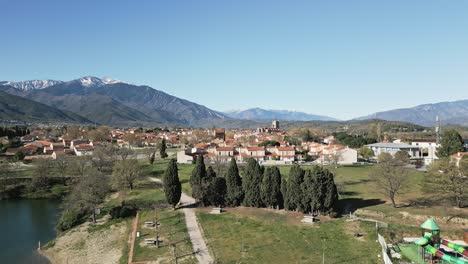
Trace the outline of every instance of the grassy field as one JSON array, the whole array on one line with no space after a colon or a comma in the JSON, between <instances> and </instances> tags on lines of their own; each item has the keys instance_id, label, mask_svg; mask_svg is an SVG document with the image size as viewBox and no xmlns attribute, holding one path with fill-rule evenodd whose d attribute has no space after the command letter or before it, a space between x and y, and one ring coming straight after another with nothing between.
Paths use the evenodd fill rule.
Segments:
<instances>
[{"instance_id":1,"label":"grassy field","mask_svg":"<svg viewBox=\"0 0 468 264\"><path fill-rule=\"evenodd\" d=\"M380 247L375 241L376 237L374 225L356 222L347 222L343 219L325 222L309 226L299 223L299 219L292 217L288 214L279 214L263 209L237 208L239 209L229 209L227 213L219 215L212 215L205 212L198 212L197 216L203 228L208 245L217 259L222 263L321 263L324 252L326 263L380 263L377 257ZM353 231L363 235L359 238L354 236Z\"/></svg>"},{"instance_id":2,"label":"grassy field","mask_svg":"<svg viewBox=\"0 0 468 264\"><path fill-rule=\"evenodd\" d=\"M150 211L144 211L140 212L138 227L138 229L141 233L141 237L135 239L134 258L134 262L153 261L158 260L158 263L173 263L173 248L171 244L175 245L176 254L178 257L178 263L198 263L192 253L192 247L187 230L183 213L179 211L174 211L171 209L162 209L164 210ZM154 228L147 228L143 223L147 221L160 221L160 241L162 241L159 248L152 246L145 245L144 240L145 238L156 238L156 232Z\"/></svg>"}]
</instances>

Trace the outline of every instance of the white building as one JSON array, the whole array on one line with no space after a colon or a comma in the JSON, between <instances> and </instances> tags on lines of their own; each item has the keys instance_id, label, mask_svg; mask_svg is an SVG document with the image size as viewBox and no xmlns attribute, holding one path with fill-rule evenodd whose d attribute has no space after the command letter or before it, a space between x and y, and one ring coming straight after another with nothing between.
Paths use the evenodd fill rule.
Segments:
<instances>
[{"instance_id":1,"label":"white building","mask_svg":"<svg viewBox=\"0 0 468 264\"><path fill-rule=\"evenodd\" d=\"M421 158L420 148L418 146L414 146L402 143L386 143L380 142L382 143L376 143L367 145L367 148L368 147L373 150L375 156L377 157L381 154L384 153L388 153L392 155L393 156L399 151L405 151L409 153L410 158Z\"/></svg>"},{"instance_id":2,"label":"white building","mask_svg":"<svg viewBox=\"0 0 468 264\"><path fill-rule=\"evenodd\" d=\"M437 154L436 156L437 150L437 149L440 145L435 142L435 140L430 140L421 139L417 140L412 140L411 145L419 148L420 150L420 157L424 159L424 164L427 165L431 164L433 161L438 159Z\"/></svg>"}]
</instances>

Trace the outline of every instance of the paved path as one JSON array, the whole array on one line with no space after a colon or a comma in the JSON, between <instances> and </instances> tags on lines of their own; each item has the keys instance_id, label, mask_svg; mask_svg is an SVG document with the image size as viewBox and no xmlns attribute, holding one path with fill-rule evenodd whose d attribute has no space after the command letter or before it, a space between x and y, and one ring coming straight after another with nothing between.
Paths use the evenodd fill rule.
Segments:
<instances>
[{"instance_id":1,"label":"paved path","mask_svg":"<svg viewBox=\"0 0 468 264\"><path fill-rule=\"evenodd\" d=\"M186 207L195 203L195 199L191 197L184 193L182 193L180 201L180 205L184 205L184 208L180 210L184 211L187 228L193 248L193 250L196 254L195 255L199 263L206 264L213 263L213 259L210 254L207 246L204 239L199 225L196 216L194 208ZM163 183L160 179L150 177L151 181Z\"/></svg>"}]
</instances>

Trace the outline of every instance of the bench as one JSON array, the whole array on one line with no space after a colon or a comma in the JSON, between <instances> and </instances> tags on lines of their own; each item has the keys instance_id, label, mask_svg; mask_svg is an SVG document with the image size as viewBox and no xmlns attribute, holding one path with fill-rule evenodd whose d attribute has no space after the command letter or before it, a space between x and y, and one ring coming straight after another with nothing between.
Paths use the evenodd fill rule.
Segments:
<instances>
[{"instance_id":1,"label":"bench","mask_svg":"<svg viewBox=\"0 0 468 264\"><path fill-rule=\"evenodd\" d=\"M211 214L221 214L223 211L224 210L220 207L216 207L212 209Z\"/></svg>"}]
</instances>

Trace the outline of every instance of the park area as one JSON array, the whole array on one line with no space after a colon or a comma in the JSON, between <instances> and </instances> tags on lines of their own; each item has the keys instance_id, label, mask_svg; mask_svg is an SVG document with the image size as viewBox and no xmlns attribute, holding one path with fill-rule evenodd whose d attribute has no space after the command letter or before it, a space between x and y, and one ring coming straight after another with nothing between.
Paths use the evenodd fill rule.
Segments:
<instances>
[{"instance_id":1,"label":"park area","mask_svg":"<svg viewBox=\"0 0 468 264\"><path fill-rule=\"evenodd\" d=\"M380 248L376 242L375 226L371 224L355 222L348 222L343 219L336 220L323 217L319 223L311 224L301 224L302 214L293 212L276 212L268 209L240 208L231 208L225 213L218 215L209 214L206 210L200 210L197 215L204 232L207 242L215 258L223 263L321 263L324 257L326 263L378 263L378 255Z\"/></svg>"}]
</instances>

